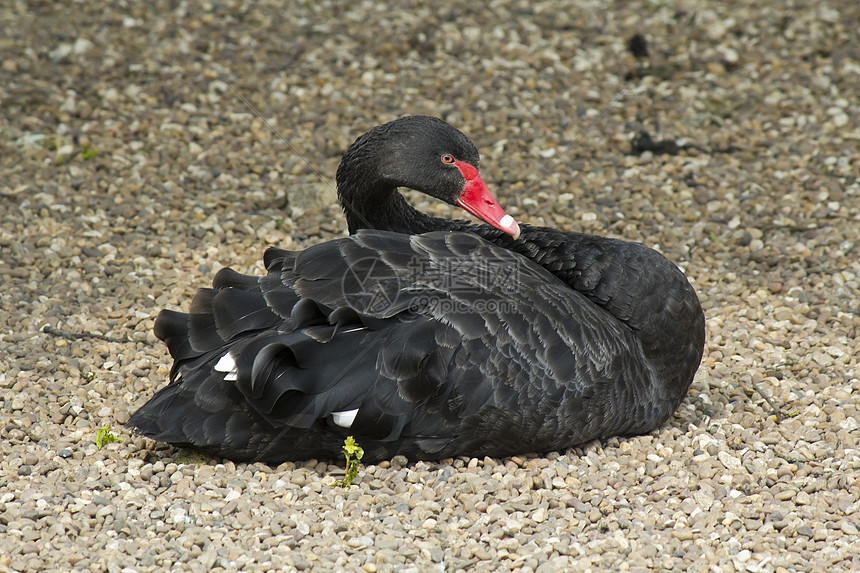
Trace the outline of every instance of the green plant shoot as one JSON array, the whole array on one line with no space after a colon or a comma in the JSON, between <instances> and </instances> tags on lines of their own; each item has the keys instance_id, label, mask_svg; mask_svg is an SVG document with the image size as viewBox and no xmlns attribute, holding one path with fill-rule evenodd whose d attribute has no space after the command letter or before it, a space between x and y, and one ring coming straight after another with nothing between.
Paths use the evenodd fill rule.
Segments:
<instances>
[{"instance_id":1,"label":"green plant shoot","mask_svg":"<svg viewBox=\"0 0 860 573\"><path fill-rule=\"evenodd\" d=\"M350 486L357 474L360 461L363 457L364 451L356 442L353 436L348 436L345 440L342 448L346 461L346 466L345 475L343 479L336 482L339 486L346 487Z\"/></svg>"},{"instance_id":2,"label":"green plant shoot","mask_svg":"<svg viewBox=\"0 0 860 573\"><path fill-rule=\"evenodd\" d=\"M122 441L122 438L115 435L111 432L109 426L105 425L97 430L95 442L100 451L106 444L118 442Z\"/></svg>"},{"instance_id":3,"label":"green plant shoot","mask_svg":"<svg viewBox=\"0 0 860 573\"><path fill-rule=\"evenodd\" d=\"M86 161L95 158L98 154L98 150L94 148L87 144L82 144L82 159Z\"/></svg>"}]
</instances>

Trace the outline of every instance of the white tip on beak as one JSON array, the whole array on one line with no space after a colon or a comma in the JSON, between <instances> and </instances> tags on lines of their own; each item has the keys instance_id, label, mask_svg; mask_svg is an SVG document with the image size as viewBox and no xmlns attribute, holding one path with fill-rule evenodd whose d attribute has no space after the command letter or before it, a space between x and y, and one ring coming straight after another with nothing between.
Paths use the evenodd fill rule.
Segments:
<instances>
[{"instance_id":1,"label":"white tip on beak","mask_svg":"<svg viewBox=\"0 0 860 573\"><path fill-rule=\"evenodd\" d=\"M512 236L514 240L518 239L520 235L520 230L518 225L514 218L508 214L505 214L499 221L501 227Z\"/></svg>"}]
</instances>

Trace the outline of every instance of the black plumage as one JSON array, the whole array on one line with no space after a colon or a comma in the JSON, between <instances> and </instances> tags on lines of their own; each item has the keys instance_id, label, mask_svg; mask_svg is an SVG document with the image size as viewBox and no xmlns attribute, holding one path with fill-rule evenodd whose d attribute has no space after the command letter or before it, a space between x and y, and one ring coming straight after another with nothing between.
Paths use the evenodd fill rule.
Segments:
<instances>
[{"instance_id":1,"label":"black plumage","mask_svg":"<svg viewBox=\"0 0 860 573\"><path fill-rule=\"evenodd\" d=\"M413 458L435 459L457 455L506 455L562 449L597 438L648 432L666 421L684 398L702 356L705 320L695 292L679 269L660 254L639 244L525 225L520 228L485 193L476 201L478 153L466 137L439 119L410 116L371 130L350 147L338 171L338 190L352 235L296 252L270 249L265 253L266 276L251 278L226 269L217 274L212 288L198 291L187 314L164 310L156 321L155 334L166 343L175 361L170 382L130 418L128 425L142 434L164 442L195 446L233 459L270 461L339 456L345 435L354 435L370 462L400 454ZM493 226L430 218L410 208L395 188L411 187L476 213Z\"/></svg>"}]
</instances>

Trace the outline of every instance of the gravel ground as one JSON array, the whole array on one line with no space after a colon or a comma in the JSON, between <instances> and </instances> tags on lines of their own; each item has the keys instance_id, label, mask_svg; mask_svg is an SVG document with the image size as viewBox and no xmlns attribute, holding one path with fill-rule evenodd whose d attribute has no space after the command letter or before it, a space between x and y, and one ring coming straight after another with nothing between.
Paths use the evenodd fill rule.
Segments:
<instances>
[{"instance_id":1,"label":"gravel ground","mask_svg":"<svg viewBox=\"0 0 860 573\"><path fill-rule=\"evenodd\" d=\"M860 365L860 181L860 4L853 0L781 3L748 0L663 2L479 3L448 0L402 12L374 2L176 1L96 3L13 0L0 5L0 372L0 570L7 571L497 571L860 571ZM333 175L340 155L352 140L371 126L411 112L442 116L470 135L482 151L484 177L503 205L524 222L604 234L652 244L683 267L700 294L707 317L708 339L703 363L685 403L666 426L648 436L590 444L567 452L409 464L397 459L362 468L352 488L338 487L344 466L336 460L249 466L179 450L130 435L121 424L166 381L170 359L150 330L159 308L183 308L221 266L257 271L266 245L300 248L344 234L344 220L332 200ZM640 131L688 146L676 154L631 154L631 136ZM647 38L650 57L637 61L626 46L636 32ZM123 441L96 448L96 431L105 425ZM447 214L449 208L416 197L422 210Z\"/></svg>"}]
</instances>

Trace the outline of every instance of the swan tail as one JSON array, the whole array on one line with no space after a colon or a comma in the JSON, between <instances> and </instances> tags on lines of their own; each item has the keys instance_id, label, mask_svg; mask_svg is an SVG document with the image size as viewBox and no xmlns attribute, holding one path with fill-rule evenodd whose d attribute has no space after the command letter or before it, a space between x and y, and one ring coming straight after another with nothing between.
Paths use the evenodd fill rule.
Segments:
<instances>
[{"instance_id":1,"label":"swan tail","mask_svg":"<svg viewBox=\"0 0 860 573\"><path fill-rule=\"evenodd\" d=\"M269 260L269 274L263 278L247 277L231 271L220 271L213 282L217 288L199 290L188 313L163 310L156 319L155 334L166 343L174 361L169 383L131 417L127 425L147 437L181 446L193 446L235 459L280 461L322 455L339 456L344 437L351 434L370 449L369 458L388 456L414 416L418 404L437 397L446 381L453 349L438 344L451 338L447 328L423 316L380 318L363 314L348 306L332 307L298 295L291 287L293 259L278 253Z\"/></svg>"}]
</instances>

